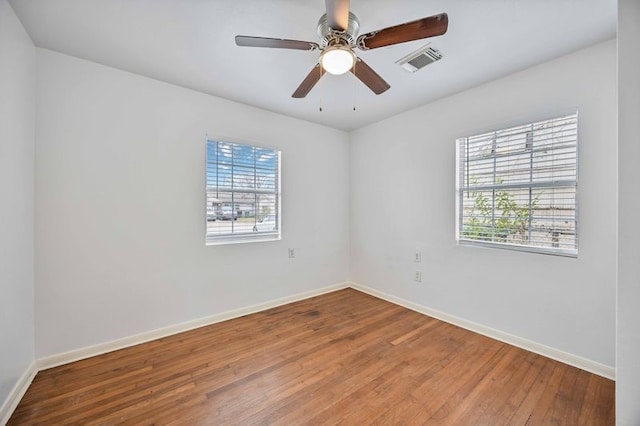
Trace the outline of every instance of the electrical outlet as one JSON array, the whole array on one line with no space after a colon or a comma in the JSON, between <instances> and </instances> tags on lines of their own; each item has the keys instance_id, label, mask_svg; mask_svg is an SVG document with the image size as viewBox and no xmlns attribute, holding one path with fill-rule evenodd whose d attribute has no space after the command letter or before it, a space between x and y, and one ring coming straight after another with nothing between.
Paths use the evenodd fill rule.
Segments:
<instances>
[{"instance_id":1,"label":"electrical outlet","mask_svg":"<svg viewBox=\"0 0 640 426\"><path fill-rule=\"evenodd\" d=\"M414 276L414 281L417 282L422 282L422 276L421 271L415 271Z\"/></svg>"},{"instance_id":2,"label":"electrical outlet","mask_svg":"<svg viewBox=\"0 0 640 426\"><path fill-rule=\"evenodd\" d=\"M421 252L417 251L414 254L414 262L417 263L421 263Z\"/></svg>"},{"instance_id":3,"label":"electrical outlet","mask_svg":"<svg viewBox=\"0 0 640 426\"><path fill-rule=\"evenodd\" d=\"M288 251L288 256L290 259L295 258L295 250L293 248L289 248Z\"/></svg>"}]
</instances>

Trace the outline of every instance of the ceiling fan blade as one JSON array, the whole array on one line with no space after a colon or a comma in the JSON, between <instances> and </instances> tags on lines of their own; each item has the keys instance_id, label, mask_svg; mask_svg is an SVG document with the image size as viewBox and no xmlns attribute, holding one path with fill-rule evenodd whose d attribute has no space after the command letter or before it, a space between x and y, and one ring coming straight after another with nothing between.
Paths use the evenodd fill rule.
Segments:
<instances>
[{"instance_id":1,"label":"ceiling fan blade","mask_svg":"<svg viewBox=\"0 0 640 426\"><path fill-rule=\"evenodd\" d=\"M390 88L389 84L360 58L358 58L354 66L350 71L359 79L377 95L381 94Z\"/></svg>"},{"instance_id":2,"label":"ceiling fan blade","mask_svg":"<svg viewBox=\"0 0 640 426\"><path fill-rule=\"evenodd\" d=\"M320 79L324 73L324 69L319 65L321 64L316 64L314 68L311 71L305 78L296 90L292 95L293 98L303 98L307 95Z\"/></svg>"},{"instance_id":3,"label":"ceiling fan blade","mask_svg":"<svg viewBox=\"0 0 640 426\"><path fill-rule=\"evenodd\" d=\"M238 46L256 47L277 48L303 50L314 50L319 49L319 45L317 43L304 41L283 39L261 37L257 37L237 35L234 40Z\"/></svg>"},{"instance_id":4,"label":"ceiling fan blade","mask_svg":"<svg viewBox=\"0 0 640 426\"><path fill-rule=\"evenodd\" d=\"M447 32L448 24L448 16L445 12L444 13L424 18L361 35L357 40L358 47L364 50L372 49L395 44L441 35Z\"/></svg>"},{"instance_id":5,"label":"ceiling fan blade","mask_svg":"<svg viewBox=\"0 0 640 426\"><path fill-rule=\"evenodd\" d=\"M338 31L344 31L348 29L348 24L350 5L350 0L325 0L327 19L329 27Z\"/></svg>"}]
</instances>

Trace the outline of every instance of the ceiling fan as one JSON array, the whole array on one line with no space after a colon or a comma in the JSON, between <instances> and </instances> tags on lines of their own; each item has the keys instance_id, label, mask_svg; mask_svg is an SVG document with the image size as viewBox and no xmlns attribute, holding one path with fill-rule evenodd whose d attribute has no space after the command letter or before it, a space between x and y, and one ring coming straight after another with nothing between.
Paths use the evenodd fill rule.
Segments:
<instances>
[{"instance_id":1,"label":"ceiling fan","mask_svg":"<svg viewBox=\"0 0 640 426\"><path fill-rule=\"evenodd\" d=\"M360 58L355 55L353 49L357 47L362 50L367 50L445 34L448 26L448 15L444 13L389 27L358 36L359 22L357 18L349 9L349 0L325 0L326 12L319 20L317 30L321 43L295 40L237 35L234 42L239 46L277 48L301 50L320 50L319 61L291 96L297 98L304 98L321 78L324 72L339 75L350 71L377 95L381 94L390 88L389 84Z\"/></svg>"}]
</instances>

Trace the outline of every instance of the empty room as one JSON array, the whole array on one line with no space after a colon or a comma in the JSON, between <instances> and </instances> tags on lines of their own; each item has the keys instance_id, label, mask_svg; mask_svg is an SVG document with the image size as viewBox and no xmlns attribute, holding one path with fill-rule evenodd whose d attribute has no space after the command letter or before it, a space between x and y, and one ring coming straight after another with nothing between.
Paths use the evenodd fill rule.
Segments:
<instances>
[{"instance_id":1,"label":"empty room","mask_svg":"<svg viewBox=\"0 0 640 426\"><path fill-rule=\"evenodd\" d=\"M0 0L0 424L253 424L640 425L640 229L635 223L640 215L640 3L636 0L397 0L184 0Z\"/></svg>"}]
</instances>

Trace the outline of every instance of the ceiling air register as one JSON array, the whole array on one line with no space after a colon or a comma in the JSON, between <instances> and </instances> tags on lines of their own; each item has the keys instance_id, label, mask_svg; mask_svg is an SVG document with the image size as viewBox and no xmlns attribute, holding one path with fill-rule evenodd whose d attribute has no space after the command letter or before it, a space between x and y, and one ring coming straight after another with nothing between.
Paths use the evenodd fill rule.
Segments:
<instances>
[{"instance_id":1,"label":"ceiling air register","mask_svg":"<svg viewBox=\"0 0 640 426\"><path fill-rule=\"evenodd\" d=\"M440 60L443 56L441 52L428 44L395 62L407 71L413 73L423 68L428 65Z\"/></svg>"}]
</instances>

